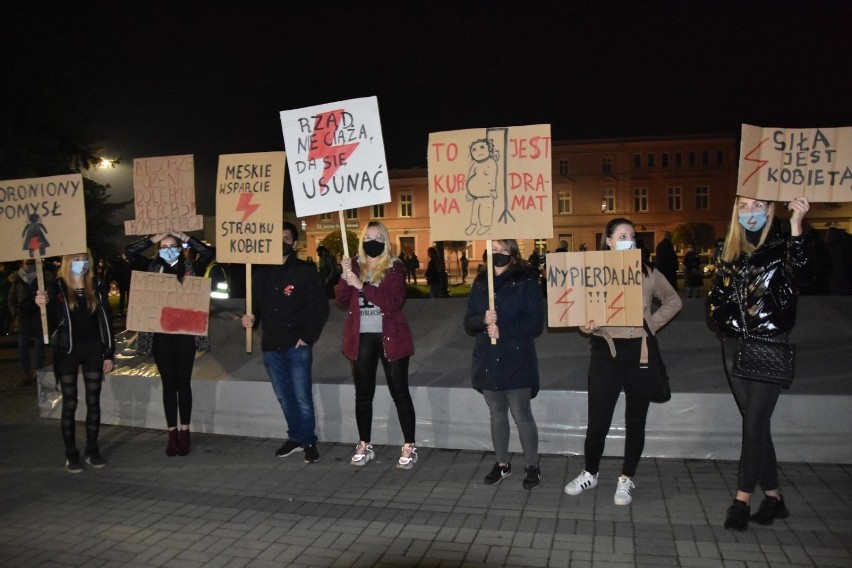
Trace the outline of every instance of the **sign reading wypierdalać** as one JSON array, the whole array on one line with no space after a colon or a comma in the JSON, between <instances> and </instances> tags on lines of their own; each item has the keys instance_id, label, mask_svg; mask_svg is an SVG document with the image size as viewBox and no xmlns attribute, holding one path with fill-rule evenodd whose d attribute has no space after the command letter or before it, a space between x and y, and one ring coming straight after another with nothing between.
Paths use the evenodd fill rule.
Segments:
<instances>
[{"instance_id":1,"label":"sign reading wypierdala\u0107","mask_svg":"<svg viewBox=\"0 0 852 568\"><path fill-rule=\"evenodd\" d=\"M377 98L368 97L279 112L280 113L297 217L301 217L390 202L391 198Z\"/></svg>"},{"instance_id":2,"label":"sign reading wypierdala\u0107","mask_svg":"<svg viewBox=\"0 0 852 568\"><path fill-rule=\"evenodd\" d=\"M130 330L173 334L206 335L208 327L211 283L211 279L193 276L185 276L182 283L172 274L152 272L132 271L126 328Z\"/></svg>"},{"instance_id":3,"label":"sign reading wypierdala\u0107","mask_svg":"<svg viewBox=\"0 0 852 568\"><path fill-rule=\"evenodd\" d=\"M203 229L203 217L196 214L196 207L194 173L194 160L192 155L141 158L133 160L134 199L135 219L125 221L125 235L147 235L168 232L185 232Z\"/></svg>"},{"instance_id":4,"label":"sign reading wypierdala\u0107","mask_svg":"<svg viewBox=\"0 0 852 568\"><path fill-rule=\"evenodd\" d=\"M789 201L802 195L812 202L852 202L852 127L791 129L760 127L743 124L737 190L737 195L770 201Z\"/></svg>"},{"instance_id":5,"label":"sign reading wypierdala\u0107","mask_svg":"<svg viewBox=\"0 0 852 568\"><path fill-rule=\"evenodd\" d=\"M59 176L0 181L0 261L4 262L32 258L37 254L43 257L78 253L86 251L86 225L83 178L79 173Z\"/></svg>"},{"instance_id":6,"label":"sign reading wypierdala\u0107","mask_svg":"<svg viewBox=\"0 0 852 568\"><path fill-rule=\"evenodd\" d=\"M557 253L546 254L548 323L549 327L563 327L584 326L591 320L598 326L630 326L641 327L643 323L643 309L641 251L637 250L621 251L600 251Z\"/></svg>"},{"instance_id":7,"label":"sign reading wypierdala\u0107","mask_svg":"<svg viewBox=\"0 0 852 568\"><path fill-rule=\"evenodd\" d=\"M429 213L433 240L465 240L551 238L553 234L550 125L511 126L430 133L428 144L428 167Z\"/></svg>"},{"instance_id":8,"label":"sign reading wypierdala\u0107","mask_svg":"<svg viewBox=\"0 0 852 568\"><path fill-rule=\"evenodd\" d=\"M272 152L219 155L216 201L216 254L218 262L250 264L280 264L283 258L282 241L284 179L286 163L285 152Z\"/></svg>"}]
</instances>

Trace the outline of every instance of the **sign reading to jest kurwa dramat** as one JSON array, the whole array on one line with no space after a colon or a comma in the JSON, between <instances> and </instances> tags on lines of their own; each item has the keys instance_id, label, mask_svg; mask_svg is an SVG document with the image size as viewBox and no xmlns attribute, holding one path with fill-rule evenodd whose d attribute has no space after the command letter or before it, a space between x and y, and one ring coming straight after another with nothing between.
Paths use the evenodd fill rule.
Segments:
<instances>
[{"instance_id":1,"label":"sign reading to jest kurwa dramat","mask_svg":"<svg viewBox=\"0 0 852 568\"><path fill-rule=\"evenodd\" d=\"M637 250L621 251L600 251L546 254L548 322L549 327L564 327L585 326L590 321L594 321L597 327L612 326L630 326L641 327L643 323L643 312L641 252Z\"/></svg>"},{"instance_id":2,"label":"sign reading to jest kurwa dramat","mask_svg":"<svg viewBox=\"0 0 852 568\"><path fill-rule=\"evenodd\" d=\"M738 180L737 195L770 201L789 201L802 195L813 202L843 202L852 201L852 127L791 129L750 126L743 124Z\"/></svg>"},{"instance_id":3,"label":"sign reading to jest kurwa dramat","mask_svg":"<svg viewBox=\"0 0 852 568\"><path fill-rule=\"evenodd\" d=\"M65 175L4 181L0 182L0 258L4 262L39 256L54 256L84 252L86 248L86 219L85 214L83 180L80 174Z\"/></svg>"},{"instance_id":4,"label":"sign reading to jest kurwa dramat","mask_svg":"<svg viewBox=\"0 0 852 568\"><path fill-rule=\"evenodd\" d=\"M143 158L133 160L134 198L135 219L125 221L125 235L149 235L173 231L186 232L203 229L203 217L196 214L196 207L194 177L194 161L192 155Z\"/></svg>"},{"instance_id":5,"label":"sign reading to jest kurwa dramat","mask_svg":"<svg viewBox=\"0 0 852 568\"><path fill-rule=\"evenodd\" d=\"M375 96L280 112L297 217L301 217L390 202L391 196L377 101Z\"/></svg>"},{"instance_id":6,"label":"sign reading to jest kurwa dramat","mask_svg":"<svg viewBox=\"0 0 852 568\"><path fill-rule=\"evenodd\" d=\"M127 320L127 329L135 331L157 332L171 334L206 335L208 327L211 283L211 279L193 276L185 276L181 284L175 275L152 272L132 271Z\"/></svg>"},{"instance_id":7,"label":"sign reading to jest kurwa dramat","mask_svg":"<svg viewBox=\"0 0 852 568\"><path fill-rule=\"evenodd\" d=\"M433 240L448 240L549 238L553 236L550 125L523 126L473 129L429 134L428 161L429 213Z\"/></svg>"},{"instance_id":8,"label":"sign reading to jest kurwa dramat","mask_svg":"<svg viewBox=\"0 0 852 568\"><path fill-rule=\"evenodd\" d=\"M286 162L285 153L278 152L220 155L216 189L216 255L219 262L250 264L280 264L283 258L282 241L284 179Z\"/></svg>"}]
</instances>

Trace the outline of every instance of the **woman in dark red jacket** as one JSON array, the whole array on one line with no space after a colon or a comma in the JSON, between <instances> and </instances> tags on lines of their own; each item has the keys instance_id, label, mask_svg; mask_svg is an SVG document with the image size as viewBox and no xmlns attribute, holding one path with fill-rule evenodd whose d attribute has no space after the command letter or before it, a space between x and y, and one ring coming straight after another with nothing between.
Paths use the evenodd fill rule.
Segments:
<instances>
[{"instance_id":1,"label":"woman in dark red jacket","mask_svg":"<svg viewBox=\"0 0 852 568\"><path fill-rule=\"evenodd\" d=\"M361 236L357 260L345 256L342 261L343 274L335 289L336 302L350 311L344 323L343 353L351 361L356 394L356 419L360 440L350 463L355 466L363 466L375 456L371 443L372 404L375 392L377 364L381 361L390 393L395 404L405 441L396 467L410 470L417 461L415 442L415 413L408 386L408 359L414 352L411 332L402 310L406 294L406 271L401 260L391 255L388 244L389 236L383 224L373 221L367 225Z\"/></svg>"}]
</instances>

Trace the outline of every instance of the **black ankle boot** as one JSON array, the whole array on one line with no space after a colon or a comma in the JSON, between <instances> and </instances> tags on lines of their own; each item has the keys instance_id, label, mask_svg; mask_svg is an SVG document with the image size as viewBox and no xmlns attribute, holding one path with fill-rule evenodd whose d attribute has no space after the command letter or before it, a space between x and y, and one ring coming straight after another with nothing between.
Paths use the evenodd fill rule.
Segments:
<instances>
[{"instance_id":1,"label":"black ankle boot","mask_svg":"<svg viewBox=\"0 0 852 568\"><path fill-rule=\"evenodd\" d=\"M177 455L179 442L178 433L177 429L172 430L168 430L168 442L167 447L165 451L166 455L170 457Z\"/></svg>"},{"instance_id":2,"label":"black ankle boot","mask_svg":"<svg viewBox=\"0 0 852 568\"><path fill-rule=\"evenodd\" d=\"M735 499L730 507L728 508L724 525L724 528L739 531L744 531L748 528L750 509L749 505L742 501Z\"/></svg>"},{"instance_id":3,"label":"black ankle boot","mask_svg":"<svg viewBox=\"0 0 852 568\"><path fill-rule=\"evenodd\" d=\"M789 512L782 497L765 496L761 503L757 512L751 516L751 520L761 525L767 526L772 524L776 518L783 519L789 516Z\"/></svg>"}]
</instances>

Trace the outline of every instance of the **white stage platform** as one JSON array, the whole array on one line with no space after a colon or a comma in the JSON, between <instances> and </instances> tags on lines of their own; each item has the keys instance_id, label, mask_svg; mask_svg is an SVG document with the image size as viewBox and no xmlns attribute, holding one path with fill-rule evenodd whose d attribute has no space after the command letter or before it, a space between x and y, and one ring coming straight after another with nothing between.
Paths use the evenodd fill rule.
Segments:
<instances>
[{"instance_id":1,"label":"white stage platform","mask_svg":"<svg viewBox=\"0 0 852 568\"><path fill-rule=\"evenodd\" d=\"M797 376L792 389L783 393L773 418L773 434L779 461L852 463L852 411L852 298L802 297L796 331L791 338L798 346ZM669 403L650 407L645 456L705 459L739 459L741 421L721 367L718 343L704 323L703 301L686 299L684 311L659 337L672 381L673 398ZM405 311L412 325L417 352L410 363L411 390L417 415L417 441L420 446L491 450L487 408L480 394L469 387L469 364L473 341L462 329L465 299L409 300ZM238 321L243 302L232 301L216 305L211 326L212 352L197 357L193 382L194 404L192 424L193 431L255 437L286 437L286 425L261 361L259 334L255 334L255 354L245 354L245 335ZM574 331L548 330L537 340L543 389L532 404L540 432L541 453L574 455L582 453L586 421L585 378L588 366L588 340ZM353 390L348 363L340 352L343 313L335 308L314 353L314 391L319 441L357 443ZM160 382L152 359L134 356L134 332L121 333L117 368L106 381L102 395L103 423L152 428L164 428ZM374 406L373 444L398 445L403 440L387 389L379 387ZM623 442L623 396L607 444L606 455L620 455ZM58 406L44 403L43 415L58 417ZM513 435L511 451L521 451ZM825 321L832 321L830 338ZM79 404L81 419L85 405Z\"/></svg>"}]
</instances>

